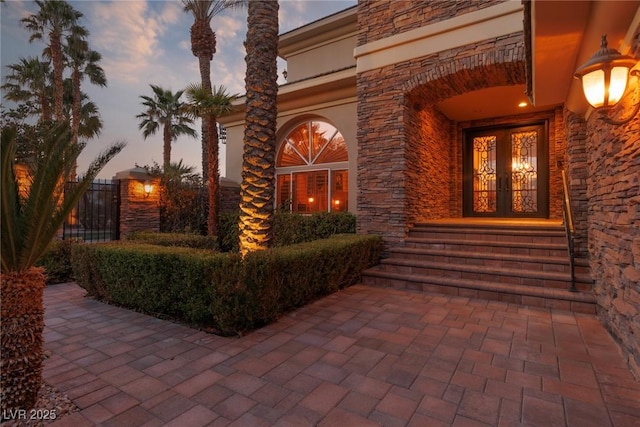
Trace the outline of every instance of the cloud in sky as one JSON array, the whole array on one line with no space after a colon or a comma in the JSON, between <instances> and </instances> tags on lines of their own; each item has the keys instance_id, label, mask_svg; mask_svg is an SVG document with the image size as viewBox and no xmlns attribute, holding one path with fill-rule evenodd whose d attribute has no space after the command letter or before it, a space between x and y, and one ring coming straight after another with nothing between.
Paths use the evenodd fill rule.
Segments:
<instances>
[{"instance_id":1,"label":"cloud in sky","mask_svg":"<svg viewBox=\"0 0 640 427\"><path fill-rule=\"evenodd\" d=\"M162 135L158 134L143 140L135 115L141 112L140 95L151 95L149 84L156 84L176 91L200 80L197 59L191 53L189 29L193 23L193 16L184 12L181 2L176 0L93 0L89 1L68 1L72 6L84 14L81 23L90 30L89 42L92 48L103 55L101 63L107 76L108 88L101 88L85 83L82 88L98 106L104 123L102 134L96 139L89 141L80 159L80 171L100 151L113 141L124 140L129 144L102 172L101 177L109 178L119 171L131 168L136 164L145 165L162 159ZM213 19L212 26L217 38L217 51L211 64L212 84L225 86L233 93L244 93L245 51L243 43L246 36L246 10L228 10ZM1 54L2 76L6 75L6 66L17 62L20 57L40 55L45 44L38 42L28 43L29 33L18 24L20 19L37 11L37 6L33 1L8 0L0 5ZM356 0L280 0L280 33L286 32L356 4ZM201 168L200 139L180 138L172 146L172 160ZM194 128L200 133L199 121ZM285 65L280 61L280 74ZM222 161L222 176L226 172ZM221 154L225 152L225 147L221 147Z\"/></svg>"}]
</instances>

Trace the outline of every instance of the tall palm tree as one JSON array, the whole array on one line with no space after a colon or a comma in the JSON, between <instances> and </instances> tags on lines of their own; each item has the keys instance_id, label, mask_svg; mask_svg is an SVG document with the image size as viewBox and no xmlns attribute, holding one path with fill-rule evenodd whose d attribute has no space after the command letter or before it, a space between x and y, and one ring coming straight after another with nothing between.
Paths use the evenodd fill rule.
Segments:
<instances>
[{"instance_id":1,"label":"tall palm tree","mask_svg":"<svg viewBox=\"0 0 640 427\"><path fill-rule=\"evenodd\" d=\"M0 223L2 237L0 249L1 267L0 273L1 323L1 351L0 368L2 372L0 388L0 405L3 412L19 409L28 410L34 406L42 383L43 305L43 293L45 278L42 268L34 267L35 263L47 248L65 219L106 163L124 147L124 143L115 143L92 162L84 176L74 188L63 191L64 184L82 150L81 146L72 143L71 133L67 125L63 123L53 127L45 134L40 155L32 159L30 175L27 183L20 182L15 172L16 128L6 127L1 130L0 200L2 219Z\"/></svg>"},{"instance_id":2,"label":"tall palm tree","mask_svg":"<svg viewBox=\"0 0 640 427\"><path fill-rule=\"evenodd\" d=\"M90 101L88 95L82 91L80 93L80 103L78 125L78 131L77 129L78 138L73 137L75 142L78 139L88 140L96 137L100 135L103 126L103 122L100 115L97 105L92 101ZM64 80L64 115L66 123L71 123L73 115L74 92L73 83L71 77Z\"/></svg>"},{"instance_id":3,"label":"tall palm tree","mask_svg":"<svg viewBox=\"0 0 640 427\"><path fill-rule=\"evenodd\" d=\"M107 81L105 73L99 63L102 58L101 54L90 49L87 40L75 32L67 38L67 42L64 49L66 58L71 69L72 97L72 108L71 127L75 144L79 138L82 104L81 82L86 78L93 84L103 87L107 87Z\"/></svg>"},{"instance_id":4,"label":"tall palm tree","mask_svg":"<svg viewBox=\"0 0 640 427\"><path fill-rule=\"evenodd\" d=\"M268 248L273 240L272 227L274 213L275 141L277 110L277 65L276 61L278 44L278 0L249 1L248 12L248 29L246 41L246 110L240 208L240 250L244 257L250 251Z\"/></svg>"},{"instance_id":5,"label":"tall palm tree","mask_svg":"<svg viewBox=\"0 0 640 427\"><path fill-rule=\"evenodd\" d=\"M187 135L195 138L197 134L195 130L189 126L193 123L193 119L184 111L184 103L180 99L184 91L180 90L174 93L170 90L167 90L155 85L150 85L153 92L153 97L142 95L139 97L143 99L142 105L147 109L142 113L137 115L136 118L140 119L139 125L139 129L143 131L143 136L145 140L150 136L155 134L162 125L163 137L163 167L165 171L170 167L171 159L171 142L175 140L182 135Z\"/></svg>"},{"instance_id":6,"label":"tall palm tree","mask_svg":"<svg viewBox=\"0 0 640 427\"><path fill-rule=\"evenodd\" d=\"M210 63L216 50L216 36L211 27L211 19L227 9L241 7L246 5L247 0L182 0L184 11L192 13L194 22L190 29L191 45L192 54L198 58L201 81L201 86L211 94L212 90ZM208 165L208 146L218 139L216 124L208 123L203 119L201 127L202 162L203 181L207 181L211 169Z\"/></svg>"},{"instance_id":7,"label":"tall palm tree","mask_svg":"<svg viewBox=\"0 0 640 427\"><path fill-rule=\"evenodd\" d=\"M4 91L6 99L16 102L23 103L31 101L40 106L40 120L44 122L51 120L51 108L50 101L52 97L50 81L51 75L50 63L35 57L29 57L25 58L20 58L18 63L6 66L12 72L5 77L5 83L1 86Z\"/></svg>"},{"instance_id":8,"label":"tall palm tree","mask_svg":"<svg viewBox=\"0 0 640 427\"><path fill-rule=\"evenodd\" d=\"M61 0L34 0L39 8L39 12L22 19L21 22L31 33L29 41L41 40L48 36L48 45L44 52L51 58L53 69L54 97L54 118L58 121L63 121L63 78L64 62L63 43L64 37L71 34L86 35L86 29L78 25L78 21L84 15L66 2Z\"/></svg>"},{"instance_id":9,"label":"tall palm tree","mask_svg":"<svg viewBox=\"0 0 640 427\"><path fill-rule=\"evenodd\" d=\"M234 108L231 102L238 96L229 94L224 86L214 87L209 90L201 86L192 84L186 88L187 101L186 111L191 114L202 118L202 122L207 124L207 129L210 139L207 150L208 162L207 184L208 192L207 229L207 234L211 236L219 236L219 206L220 202L218 134L216 123L217 117L232 112Z\"/></svg>"}]
</instances>

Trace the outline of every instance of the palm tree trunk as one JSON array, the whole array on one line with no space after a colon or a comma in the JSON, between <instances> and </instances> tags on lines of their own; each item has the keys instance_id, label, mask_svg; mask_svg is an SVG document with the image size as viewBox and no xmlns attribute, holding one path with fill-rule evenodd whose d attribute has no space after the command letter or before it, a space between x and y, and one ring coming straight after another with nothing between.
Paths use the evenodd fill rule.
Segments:
<instances>
[{"instance_id":1,"label":"palm tree trunk","mask_svg":"<svg viewBox=\"0 0 640 427\"><path fill-rule=\"evenodd\" d=\"M269 248L273 239L272 227L274 211L275 141L277 110L277 65L276 61L278 42L278 0L264 0L262 1L250 1L248 7L248 30L246 42L246 111L240 209L240 250L243 256L252 251Z\"/></svg>"},{"instance_id":2,"label":"palm tree trunk","mask_svg":"<svg viewBox=\"0 0 640 427\"><path fill-rule=\"evenodd\" d=\"M61 39L60 33L51 31L50 36L50 47L53 66L54 94L54 112L55 120L60 122L64 120L63 103L63 57Z\"/></svg>"},{"instance_id":3,"label":"palm tree trunk","mask_svg":"<svg viewBox=\"0 0 640 427\"><path fill-rule=\"evenodd\" d=\"M209 127L205 120L203 118L201 128L202 159L202 164L203 182L208 182L209 171L208 160L209 154L208 146L210 142ZM205 54L198 57L201 80L201 86L210 93L212 85L210 75L210 60Z\"/></svg>"},{"instance_id":4,"label":"palm tree trunk","mask_svg":"<svg viewBox=\"0 0 640 427\"><path fill-rule=\"evenodd\" d=\"M1 274L0 296L2 301L1 308L1 349L2 357L0 361L1 382L0 387L0 404L2 411L6 411L20 409L29 410L35 405L42 380L43 334L44 322L43 291L45 284L45 276L42 268L32 267L24 272L10 272Z\"/></svg>"},{"instance_id":5,"label":"palm tree trunk","mask_svg":"<svg viewBox=\"0 0 640 427\"><path fill-rule=\"evenodd\" d=\"M80 78L80 73L78 69L74 68L72 75L73 100L72 103L72 143L76 146L78 143L78 137L80 125L80 119L81 111L80 113L81 103ZM74 165L71 175L69 178L71 180L75 180L77 171L77 165Z\"/></svg>"},{"instance_id":6,"label":"palm tree trunk","mask_svg":"<svg viewBox=\"0 0 640 427\"><path fill-rule=\"evenodd\" d=\"M169 123L163 126L163 166L165 174L169 170L171 159L171 147L172 137L170 128L171 124Z\"/></svg>"}]
</instances>

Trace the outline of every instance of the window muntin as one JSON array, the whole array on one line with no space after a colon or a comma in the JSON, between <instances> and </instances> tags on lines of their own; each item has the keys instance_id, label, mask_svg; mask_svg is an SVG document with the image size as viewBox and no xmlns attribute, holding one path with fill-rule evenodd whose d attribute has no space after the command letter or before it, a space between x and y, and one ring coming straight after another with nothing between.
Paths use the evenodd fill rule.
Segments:
<instances>
[{"instance_id":1,"label":"window muntin","mask_svg":"<svg viewBox=\"0 0 640 427\"><path fill-rule=\"evenodd\" d=\"M297 126L287 134L282 143L277 158L277 204L279 208L301 213L309 213L325 211L348 211L348 172L345 164L348 160L348 155L346 143L342 135L334 126L322 121L308 121Z\"/></svg>"}]
</instances>

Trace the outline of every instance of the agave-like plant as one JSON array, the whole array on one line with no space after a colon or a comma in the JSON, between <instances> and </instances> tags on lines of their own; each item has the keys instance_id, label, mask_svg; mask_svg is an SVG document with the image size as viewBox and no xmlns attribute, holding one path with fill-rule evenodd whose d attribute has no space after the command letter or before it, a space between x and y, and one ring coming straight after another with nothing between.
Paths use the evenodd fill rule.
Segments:
<instances>
[{"instance_id":1,"label":"agave-like plant","mask_svg":"<svg viewBox=\"0 0 640 427\"><path fill-rule=\"evenodd\" d=\"M65 182L72 172L84 145L73 144L72 133L67 124L58 124L47 133L40 147L41 151L28 161L26 177L16 174L16 129L11 127L4 127L1 132L0 194L2 219L0 229L2 237L0 249L1 267L0 278L1 317L0 405L3 412L18 409L30 410L34 405L42 383L43 331L44 321L43 290L46 282L43 268L34 267L36 262L52 241L63 222L103 167L126 146L123 142L114 143L91 163L83 178L71 188L64 189Z\"/></svg>"}]
</instances>

